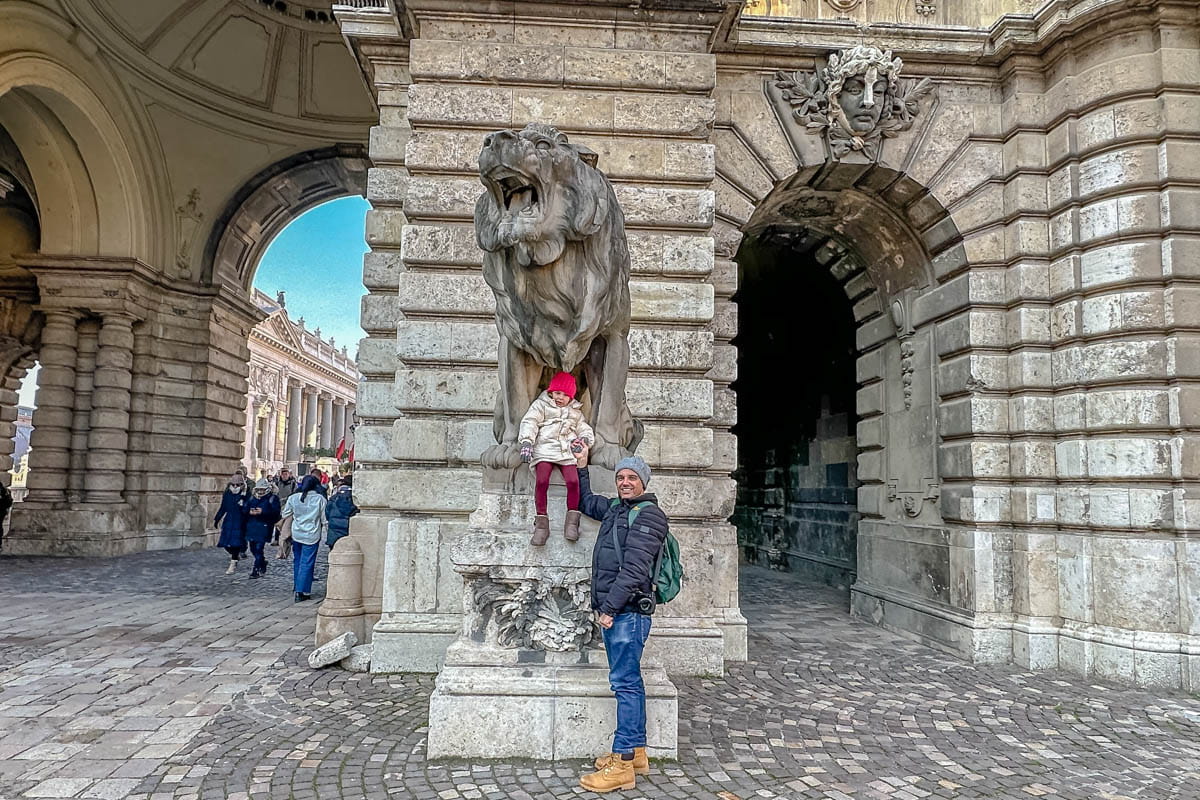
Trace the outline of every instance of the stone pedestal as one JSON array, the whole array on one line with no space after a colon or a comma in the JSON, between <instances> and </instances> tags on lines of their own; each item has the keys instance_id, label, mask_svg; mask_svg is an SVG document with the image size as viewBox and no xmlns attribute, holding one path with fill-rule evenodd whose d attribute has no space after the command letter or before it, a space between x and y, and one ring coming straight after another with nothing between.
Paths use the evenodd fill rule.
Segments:
<instances>
[{"instance_id":1,"label":"stone pedestal","mask_svg":"<svg viewBox=\"0 0 1200 800\"><path fill-rule=\"evenodd\" d=\"M561 536L566 507L560 490L552 491L549 507L552 533L547 546L536 548L528 544L534 512L531 496L484 491L466 532L449 549L454 569L463 576L464 613L460 632L448 648L430 703L428 747L430 757L571 759L591 757L609 751L615 724L615 709L600 632L590 608L590 562L598 524L584 519L579 542L569 543ZM648 745L653 756L676 757L678 707L676 690L663 669L648 656L642 663L647 693Z\"/></svg>"},{"instance_id":2,"label":"stone pedestal","mask_svg":"<svg viewBox=\"0 0 1200 800\"><path fill-rule=\"evenodd\" d=\"M362 601L362 568L364 557L361 547L353 537L347 536L339 540L329 554L329 564L325 598L319 607L314 638L315 645L319 647L347 632L355 633L355 642L363 641L365 628L364 611Z\"/></svg>"},{"instance_id":3,"label":"stone pedestal","mask_svg":"<svg viewBox=\"0 0 1200 800\"><path fill-rule=\"evenodd\" d=\"M13 555L37 555L107 557L154 549L147 546L147 534L139 527L137 511L127 504L51 504L27 501L13 508L12 523L13 535L5 537L4 548L6 553Z\"/></svg>"}]
</instances>

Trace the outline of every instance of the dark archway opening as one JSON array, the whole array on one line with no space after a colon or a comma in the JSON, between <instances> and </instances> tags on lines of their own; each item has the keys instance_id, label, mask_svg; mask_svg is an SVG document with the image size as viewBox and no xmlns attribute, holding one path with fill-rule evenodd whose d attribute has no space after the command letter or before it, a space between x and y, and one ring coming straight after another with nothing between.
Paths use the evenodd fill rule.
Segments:
<instances>
[{"instance_id":1,"label":"dark archway opening","mask_svg":"<svg viewBox=\"0 0 1200 800\"><path fill-rule=\"evenodd\" d=\"M732 385L737 394L738 423L732 430L738 437L737 506L733 517L743 558L750 563L785 571L848 591L856 575L857 499L855 415L855 318L845 289L826 264L831 243L826 238L791 234L779 236L769 229L744 239L736 258L739 265L738 318L738 380Z\"/></svg>"}]
</instances>

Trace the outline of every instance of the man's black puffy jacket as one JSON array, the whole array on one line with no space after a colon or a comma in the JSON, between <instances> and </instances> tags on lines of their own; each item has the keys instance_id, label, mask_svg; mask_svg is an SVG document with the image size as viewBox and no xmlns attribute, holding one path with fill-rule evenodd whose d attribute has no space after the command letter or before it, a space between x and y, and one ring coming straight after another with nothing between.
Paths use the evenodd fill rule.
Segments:
<instances>
[{"instance_id":1,"label":"man's black puffy jacket","mask_svg":"<svg viewBox=\"0 0 1200 800\"><path fill-rule=\"evenodd\" d=\"M656 495L648 493L613 505L610 498L591 493L588 469L579 469L581 497L579 510L602 523L594 546L592 568L592 608L610 615L637 610L632 597L637 590L648 592L651 587L651 573L668 531L668 519L657 504ZM647 501L656 504L643 506L635 520L633 533L628 530L629 511L638 503ZM612 539L614 527L621 545L623 564L618 559Z\"/></svg>"}]
</instances>

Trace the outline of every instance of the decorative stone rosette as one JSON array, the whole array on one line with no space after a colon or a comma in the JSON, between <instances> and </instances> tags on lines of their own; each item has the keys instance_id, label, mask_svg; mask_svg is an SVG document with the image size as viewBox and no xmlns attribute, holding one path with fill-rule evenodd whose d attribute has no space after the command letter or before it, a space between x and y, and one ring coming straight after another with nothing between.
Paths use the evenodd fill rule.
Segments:
<instances>
[{"instance_id":1,"label":"decorative stone rosette","mask_svg":"<svg viewBox=\"0 0 1200 800\"><path fill-rule=\"evenodd\" d=\"M462 571L466 586L465 632L471 639L506 648L559 652L582 651L599 638L599 632L591 608L589 575L585 568L529 568L496 566L480 571Z\"/></svg>"}]
</instances>

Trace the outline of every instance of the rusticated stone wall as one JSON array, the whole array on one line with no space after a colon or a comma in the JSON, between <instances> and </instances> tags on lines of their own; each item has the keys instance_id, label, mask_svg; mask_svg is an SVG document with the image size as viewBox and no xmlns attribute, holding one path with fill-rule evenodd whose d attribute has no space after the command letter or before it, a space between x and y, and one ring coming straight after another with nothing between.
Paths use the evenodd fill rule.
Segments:
<instances>
[{"instance_id":1,"label":"rusticated stone wall","mask_svg":"<svg viewBox=\"0 0 1200 800\"><path fill-rule=\"evenodd\" d=\"M737 458L730 429L742 404L730 389L735 362L737 254L743 241L770 241L812 257L835 278L852 308L857 459L857 576L851 591L853 612L978 661L1012 661L1153 685L1200 686L1200 552L1197 548L1197 363L1198 164L1200 44L1194 1L1046 0L1033 16L1003 18L989 29L857 28L843 22L721 18L723 4L694 0L649 13L602 1L568 5L526 2L460 7L421 1L345 17L343 27L380 100L382 124L374 139L367 323L372 374L359 404L370 421L368 462L360 475L370 507L351 532L365 540L367 583L383 613L374 634L408 659L421 642L427 669L458 619L459 588L443 554L479 493L478 453L490 439L495 334L469 226L478 138L491 129L545 120L599 152L629 219L635 270L632 405L650 425L645 449L686 544L689 570L713 597L683 600L673 625L688 669L707 670L711 624L723 630L725 656L740 655L729 479ZM904 80L928 78L908 126L892 129L877 153L837 151L778 103L778 72L814 72L864 37L904 60Z\"/></svg>"},{"instance_id":2,"label":"rusticated stone wall","mask_svg":"<svg viewBox=\"0 0 1200 800\"><path fill-rule=\"evenodd\" d=\"M638 451L654 468L653 484L683 546L687 575L684 593L656 621L654 646L671 671L720 674L725 658L745 658L745 628L737 606L737 555L734 528L726 522L733 508L733 400L727 387L734 368L731 309L716 313L716 294L732 283L732 274L713 275L713 145L715 58L705 52L714 18L665 12L648 20L614 7L597 7L577 17L549 19L525 7L496 16L410 4L419 21L419 34L405 40L398 29L380 33L392 49L363 45L381 107L381 125L372 136L369 200L367 276L361 368L366 376L358 407L356 501L364 509L351 534L362 538L381 617L374 629L373 669L435 669L461 615L461 579L447 567L449 546L463 531L482 489L478 456L492 441L492 413L497 391L494 299L483 279L471 220L481 188L476 172L481 141L488 131L547 122L595 152L614 186L626 220L632 263L629 404L647 430Z\"/></svg>"}]
</instances>

